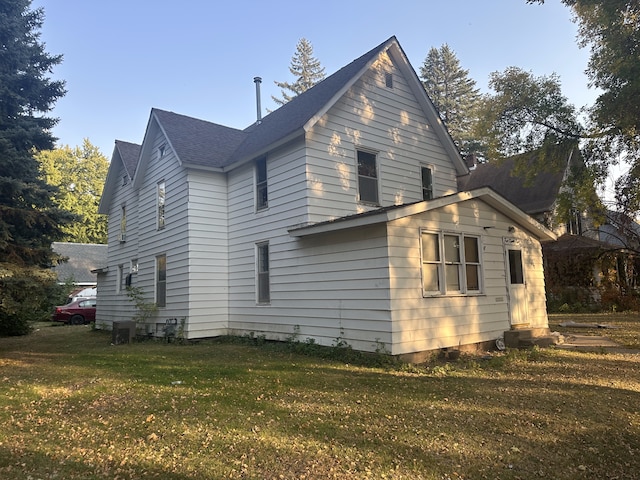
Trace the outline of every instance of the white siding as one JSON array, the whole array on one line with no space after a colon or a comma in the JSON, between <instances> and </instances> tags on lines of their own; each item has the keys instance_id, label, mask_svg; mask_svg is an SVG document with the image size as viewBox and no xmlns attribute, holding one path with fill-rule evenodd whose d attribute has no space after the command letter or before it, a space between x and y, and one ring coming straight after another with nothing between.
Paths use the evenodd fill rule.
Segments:
<instances>
[{"instance_id":1,"label":"white siding","mask_svg":"<svg viewBox=\"0 0 640 480\"><path fill-rule=\"evenodd\" d=\"M217 336L227 332L228 320L228 250L227 197L226 174L190 171L188 176L189 194L188 222L189 240L189 311L188 334L190 338Z\"/></svg>"},{"instance_id":2,"label":"white siding","mask_svg":"<svg viewBox=\"0 0 640 480\"><path fill-rule=\"evenodd\" d=\"M361 79L318 122L307 135L308 147L308 181L310 212L310 221L316 222L364 211L371 208L357 203L358 187L356 148L361 147L377 151L380 204L384 206L422 201L422 190L420 168L423 164L433 169L434 195L439 196L457 192L455 167L419 106L405 79L387 56L383 55ZM385 87L384 72L393 72L393 88Z\"/></svg>"},{"instance_id":3,"label":"white siding","mask_svg":"<svg viewBox=\"0 0 640 480\"><path fill-rule=\"evenodd\" d=\"M513 234L507 230L514 223L479 200L465 202L391 222L388 227L390 248L391 290L393 317L393 354L399 354L457 346L493 340L502 336L504 331L510 329L507 276L503 241L504 237L519 238L523 247L523 258L526 263L527 291L529 298L529 319L532 326L547 327L541 248L539 243L518 229ZM420 234L421 229L469 234L480 237L482 250L483 291L480 295L458 296L423 297L421 271Z\"/></svg>"},{"instance_id":4,"label":"white siding","mask_svg":"<svg viewBox=\"0 0 640 480\"><path fill-rule=\"evenodd\" d=\"M118 266L122 264L128 273L130 260L138 258L138 249L137 245L138 233L138 198L137 193L133 188L130 180L125 186L119 181L109 206L108 223L108 239L107 272L99 276L96 322L97 328L110 328L112 322L130 320L134 313L133 305L125 293L116 291L118 283ZM126 208L126 242L120 242L121 224L121 213L123 204ZM111 168L118 168L117 178L121 180L125 174L125 170L119 157L113 157Z\"/></svg>"}]
</instances>

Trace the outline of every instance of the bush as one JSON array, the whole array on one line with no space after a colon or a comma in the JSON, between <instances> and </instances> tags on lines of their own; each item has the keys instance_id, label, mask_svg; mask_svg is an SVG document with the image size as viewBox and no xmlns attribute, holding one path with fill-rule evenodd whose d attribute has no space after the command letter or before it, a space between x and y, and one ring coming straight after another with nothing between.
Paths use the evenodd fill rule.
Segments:
<instances>
[{"instance_id":1,"label":"bush","mask_svg":"<svg viewBox=\"0 0 640 480\"><path fill-rule=\"evenodd\" d=\"M9 336L24 335L30 332L30 321L45 321L49 319L54 305L58 303L64 287L57 284L55 273L51 270L34 267L23 267L12 264L0 263L0 336Z\"/></svg>"}]
</instances>

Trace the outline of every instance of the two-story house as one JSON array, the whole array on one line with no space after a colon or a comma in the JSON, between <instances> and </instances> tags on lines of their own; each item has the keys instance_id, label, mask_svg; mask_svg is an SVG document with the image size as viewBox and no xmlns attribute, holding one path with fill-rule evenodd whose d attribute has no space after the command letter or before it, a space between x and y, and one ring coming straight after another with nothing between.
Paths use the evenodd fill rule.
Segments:
<instances>
[{"instance_id":1,"label":"two-story house","mask_svg":"<svg viewBox=\"0 0 640 480\"><path fill-rule=\"evenodd\" d=\"M126 285L139 286L158 309L153 325L139 326L155 334L167 318L184 319L184 335L190 339L251 332L274 340L294 335L330 346L338 338L360 350L371 351L383 344L394 356L493 341L514 325L547 328L541 241L556 238L552 232L489 188L458 192L457 178L469 172L396 38L392 37L248 128L239 130L153 108L141 146L117 141L99 210L110 217L108 266L99 277L98 326L132 318L133 307L126 294Z\"/></svg>"}]
</instances>

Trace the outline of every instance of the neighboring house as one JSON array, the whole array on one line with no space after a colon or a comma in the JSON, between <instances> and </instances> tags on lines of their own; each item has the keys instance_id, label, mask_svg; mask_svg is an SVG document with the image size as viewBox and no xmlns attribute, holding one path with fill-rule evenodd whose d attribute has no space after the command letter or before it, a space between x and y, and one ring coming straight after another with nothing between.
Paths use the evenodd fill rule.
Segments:
<instances>
[{"instance_id":1,"label":"neighboring house","mask_svg":"<svg viewBox=\"0 0 640 480\"><path fill-rule=\"evenodd\" d=\"M469 175L459 178L460 189L474 189L482 187L490 187L553 231L558 237L556 241L543 243L547 297L557 304L601 302L603 290L613 288L635 286L638 267L636 256L628 247L637 245L636 224L612 212L597 215L606 221L596 221L590 213L577 208L559 209L560 195L572 192L567 182L572 169L581 166L579 154L571 153L564 163L564 167L556 171L543 171L528 179L516 172L516 157L493 163L475 164L472 160L467 162L470 167ZM535 153L525 160L531 163L535 160Z\"/></svg>"},{"instance_id":2,"label":"neighboring house","mask_svg":"<svg viewBox=\"0 0 640 480\"><path fill-rule=\"evenodd\" d=\"M109 215L109 258L100 278L97 325L132 319L133 307L126 294L127 283L141 288L158 309L154 323L138 327L159 336L167 319L184 320L184 335L190 339L232 334L254 334L282 340L293 335L328 346L342 340L358 350L373 351L382 345L395 356L494 341L514 325L547 328L541 240L553 240L556 235L489 188L458 191L457 178L469 172L395 37L391 38L243 131L153 108L141 146L117 140L99 211Z\"/></svg>"},{"instance_id":3,"label":"neighboring house","mask_svg":"<svg viewBox=\"0 0 640 480\"><path fill-rule=\"evenodd\" d=\"M94 270L107 263L107 245L79 243L55 242L52 245L53 251L65 260L54 267L58 279L58 283L63 284L69 282L73 283L76 287L95 287L97 284L97 276Z\"/></svg>"}]
</instances>

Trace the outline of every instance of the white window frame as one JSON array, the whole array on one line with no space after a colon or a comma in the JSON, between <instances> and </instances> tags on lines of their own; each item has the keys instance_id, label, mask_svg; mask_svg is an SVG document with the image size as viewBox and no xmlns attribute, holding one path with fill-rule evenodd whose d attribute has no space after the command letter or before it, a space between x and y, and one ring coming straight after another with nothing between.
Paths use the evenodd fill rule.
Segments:
<instances>
[{"instance_id":1,"label":"white window frame","mask_svg":"<svg viewBox=\"0 0 640 480\"><path fill-rule=\"evenodd\" d=\"M420 179L422 195L422 200L430 200L435 197L434 188L434 169L432 166L422 164L420 170ZM430 174L430 184L428 188L425 188L424 181L424 170L428 170ZM426 198L428 196L424 194L427 190L431 195Z\"/></svg>"},{"instance_id":2,"label":"white window frame","mask_svg":"<svg viewBox=\"0 0 640 480\"><path fill-rule=\"evenodd\" d=\"M269 241L261 242L255 244L256 292L256 303L260 305L266 305L271 303L270 274L270 250ZM266 249L266 265L263 258L263 257L265 247Z\"/></svg>"},{"instance_id":3,"label":"white window frame","mask_svg":"<svg viewBox=\"0 0 640 480\"><path fill-rule=\"evenodd\" d=\"M120 231L119 236L119 241L121 242L125 242L126 240L126 227L127 223L126 210L126 204L122 204L121 207Z\"/></svg>"},{"instance_id":4,"label":"white window frame","mask_svg":"<svg viewBox=\"0 0 640 480\"><path fill-rule=\"evenodd\" d=\"M166 184L165 180L162 180L157 183L156 194L156 216L157 230L161 230L165 228L166 224Z\"/></svg>"},{"instance_id":5,"label":"white window frame","mask_svg":"<svg viewBox=\"0 0 640 480\"><path fill-rule=\"evenodd\" d=\"M167 254L160 254L155 257L155 278L154 301L157 307L166 307L167 293ZM164 258L164 279L161 279L160 260ZM159 294L161 284L163 286L163 290L162 301L160 301L161 297Z\"/></svg>"},{"instance_id":6,"label":"white window frame","mask_svg":"<svg viewBox=\"0 0 640 480\"><path fill-rule=\"evenodd\" d=\"M356 168L358 192L358 201L363 204L378 206L380 205L380 178L379 157L378 152L367 148L357 147L356 150ZM360 164L360 154L373 156L375 169L375 176L367 175L361 173ZM375 181L375 194L376 198L374 200L370 199L362 199L362 191L361 180L366 182L369 181Z\"/></svg>"},{"instance_id":7,"label":"white window frame","mask_svg":"<svg viewBox=\"0 0 640 480\"><path fill-rule=\"evenodd\" d=\"M477 235L446 231L420 230L421 274L423 293L424 297L437 296L472 296L484 294L484 284L482 250L482 237ZM423 245L425 235L434 236L437 242L436 258L426 258ZM436 265L436 289L425 289L425 270L427 265ZM453 237L457 240L458 256L453 259L445 250L445 241ZM475 245L477 249L477 259L467 259L465 244L466 239L475 239ZM477 272L477 289L469 288L471 268ZM447 272L455 271L457 275L457 285L454 286Z\"/></svg>"},{"instance_id":8,"label":"white window frame","mask_svg":"<svg viewBox=\"0 0 640 480\"><path fill-rule=\"evenodd\" d=\"M268 190L268 181L267 160L265 156L260 158L255 161L254 175L255 197L255 205L256 211L260 211L268 209L269 205ZM261 170L264 169L264 178L261 178ZM262 194L264 191L264 199Z\"/></svg>"}]
</instances>

